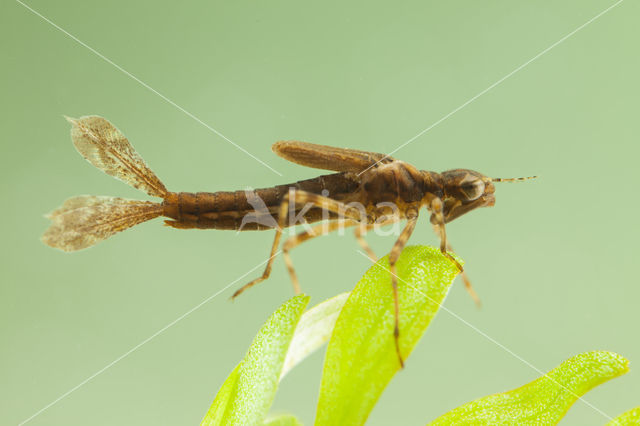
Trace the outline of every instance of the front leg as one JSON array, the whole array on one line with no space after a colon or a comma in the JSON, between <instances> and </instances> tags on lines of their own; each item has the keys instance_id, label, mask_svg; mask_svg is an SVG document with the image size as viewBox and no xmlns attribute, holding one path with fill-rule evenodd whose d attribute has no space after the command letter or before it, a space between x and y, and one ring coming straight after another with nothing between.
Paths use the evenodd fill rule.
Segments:
<instances>
[{"instance_id":1,"label":"front leg","mask_svg":"<svg viewBox=\"0 0 640 426\"><path fill-rule=\"evenodd\" d=\"M430 203L429 208L432 213L430 220L433 225L435 230L440 236L440 251L453 262L459 270L463 280L466 289L478 307L482 305L477 294L473 288L470 281L467 276L467 275L460 263L453 258L449 252L453 250L447 240L445 225L445 218L443 212L443 203L441 199L436 196Z\"/></svg>"},{"instance_id":2,"label":"front leg","mask_svg":"<svg viewBox=\"0 0 640 426\"><path fill-rule=\"evenodd\" d=\"M430 202L429 209L432 212L430 220L432 224L436 227L436 232L439 232L440 238L440 249L441 253L452 261L456 266L460 272L463 272L463 268L458 261L449 254L447 250L447 245L448 245L445 226L445 221L443 211L443 203L441 199L435 196Z\"/></svg>"}]
</instances>

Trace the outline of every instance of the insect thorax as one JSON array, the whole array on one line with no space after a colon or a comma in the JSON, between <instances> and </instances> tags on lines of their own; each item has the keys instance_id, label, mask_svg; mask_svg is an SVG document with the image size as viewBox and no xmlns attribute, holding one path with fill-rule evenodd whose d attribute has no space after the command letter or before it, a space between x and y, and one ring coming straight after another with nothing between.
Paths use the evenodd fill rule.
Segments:
<instances>
[{"instance_id":1,"label":"insect thorax","mask_svg":"<svg viewBox=\"0 0 640 426\"><path fill-rule=\"evenodd\" d=\"M382 165L365 172L362 177L362 188L368 203L375 205L379 203L395 203L402 207L402 205L419 205L422 201L427 193L431 193L434 191L441 192L440 187L437 181L437 176L430 176L431 172L426 172L420 171L411 165L401 161L395 161L391 163Z\"/></svg>"}]
</instances>

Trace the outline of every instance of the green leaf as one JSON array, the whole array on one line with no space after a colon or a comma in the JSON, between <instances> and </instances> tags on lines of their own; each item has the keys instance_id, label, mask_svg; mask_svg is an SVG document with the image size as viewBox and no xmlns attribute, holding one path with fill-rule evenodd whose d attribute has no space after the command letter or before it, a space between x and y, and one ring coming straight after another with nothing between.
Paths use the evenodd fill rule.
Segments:
<instances>
[{"instance_id":1,"label":"green leaf","mask_svg":"<svg viewBox=\"0 0 640 426\"><path fill-rule=\"evenodd\" d=\"M269 419L262 424L265 426L303 426L301 422L294 416L289 414L281 415L282 416L274 417Z\"/></svg>"},{"instance_id":2,"label":"green leaf","mask_svg":"<svg viewBox=\"0 0 640 426\"><path fill-rule=\"evenodd\" d=\"M364 423L374 405L391 378L401 368L395 352L393 334L394 320L392 290L387 256L378 262L367 272L351 293L339 315L326 354L316 418L316 425L355 425ZM406 359L438 310L458 272L456 266L433 247L412 246L405 248L396 265L400 279L398 288L400 307L400 347L402 353ZM412 368L410 362L406 368Z\"/></svg>"},{"instance_id":3,"label":"green leaf","mask_svg":"<svg viewBox=\"0 0 640 426\"><path fill-rule=\"evenodd\" d=\"M559 422L573 403L592 388L606 381L628 372L628 360L615 353L603 351L594 351L578 355L568 360L538 379L522 387L503 393L491 395L471 402L457 408L436 419L430 425L473 424L477 425L516 424L555 424Z\"/></svg>"},{"instance_id":4,"label":"green leaf","mask_svg":"<svg viewBox=\"0 0 640 426\"><path fill-rule=\"evenodd\" d=\"M201 424L206 426L231 424L238 425L253 425L262 423L274 399L285 358L289 345L301 315L309 300L308 296L299 295L293 298L282 305L266 322L256 336L246 356L228 377L222 386Z\"/></svg>"},{"instance_id":5,"label":"green leaf","mask_svg":"<svg viewBox=\"0 0 640 426\"><path fill-rule=\"evenodd\" d=\"M201 423L201 425L219 425L223 424L223 420L225 417L226 410L231 406L230 402L233 397L236 390L238 375L241 364L238 364L227 378L218 392L213 402Z\"/></svg>"},{"instance_id":6,"label":"green leaf","mask_svg":"<svg viewBox=\"0 0 640 426\"><path fill-rule=\"evenodd\" d=\"M329 340L340 311L347 299L349 293L343 293L324 301L305 312L300 319L288 350L281 376L281 380L290 370Z\"/></svg>"},{"instance_id":7,"label":"green leaf","mask_svg":"<svg viewBox=\"0 0 640 426\"><path fill-rule=\"evenodd\" d=\"M628 411L617 417L608 423L607 422L607 426L621 426L640 425L640 406L632 409Z\"/></svg>"}]
</instances>

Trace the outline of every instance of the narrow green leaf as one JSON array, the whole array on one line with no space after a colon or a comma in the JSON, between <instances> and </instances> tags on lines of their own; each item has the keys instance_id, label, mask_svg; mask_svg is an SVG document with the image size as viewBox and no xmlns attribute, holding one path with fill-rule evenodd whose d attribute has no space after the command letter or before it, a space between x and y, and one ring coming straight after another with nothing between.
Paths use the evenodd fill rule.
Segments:
<instances>
[{"instance_id":1,"label":"narrow green leaf","mask_svg":"<svg viewBox=\"0 0 640 426\"><path fill-rule=\"evenodd\" d=\"M274 398L287 351L296 326L304 309L309 301L309 297L301 295L289 300L273 313L255 337L246 356L227 378L204 418L201 424L206 426L215 425L254 425L261 424L265 418Z\"/></svg>"},{"instance_id":2,"label":"narrow green leaf","mask_svg":"<svg viewBox=\"0 0 640 426\"><path fill-rule=\"evenodd\" d=\"M617 417L608 423L607 422L607 426L623 426L640 425L640 406L632 409L628 411Z\"/></svg>"},{"instance_id":3,"label":"narrow green leaf","mask_svg":"<svg viewBox=\"0 0 640 426\"><path fill-rule=\"evenodd\" d=\"M281 380L290 370L329 340L340 311L347 299L349 293L343 293L324 301L305 312L300 319L288 350L281 376Z\"/></svg>"},{"instance_id":4,"label":"narrow green leaf","mask_svg":"<svg viewBox=\"0 0 640 426\"><path fill-rule=\"evenodd\" d=\"M204 426L222 425L226 410L231 406L230 401L235 393L238 376L238 374L241 364L238 364L227 378L218 392L213 402L201 423Z\"/></svg>"},{"instance_id":5,"label":"narrow green leaf","mask_svg":"<svg viewBox=\"0 0 640 426\"><path fill-rule=\"evenodd\" d=\"M288 414L285 415L278 416L269 419L263 423L263 426L304 426L295 416Z\"/></svg>"},{"instance_id":6,"label":"narrow green leaf","mask_svg":"<svg viewBox=\"0 0 640 426\"><path fill-rule=\"evenodd\" d=\"M367 271L350 295L339 315L326 354L316 418L316 425L356 425L364 423L374 405L391 378L400 368L395 352L393 336L394 319L392 291L387 256ZM405 248L396 266L400 278L398 289L400 305L400 348L406 359L426 329L445 297L458 271L455 265L434 247L412 246ZM412 365L408 363L406 368L411 369Z\"/></svg>"},{"instance_id":7,"label":"narrow green leaf","mask_svg":"<svg viewBox=\"0 0 640 426\"><path fill-rule=\"evenodd\" d=\"M477 425L538 424L551 425L559 422L573 403L592 388L606 381L628 372L628 360L615 353L603 351L594 351L581 354L569 359L542 377L522 387L503 393L491 395L471 402L457 408L436 419L430 425L473 424Z\"/></svg>"}]
</instances>

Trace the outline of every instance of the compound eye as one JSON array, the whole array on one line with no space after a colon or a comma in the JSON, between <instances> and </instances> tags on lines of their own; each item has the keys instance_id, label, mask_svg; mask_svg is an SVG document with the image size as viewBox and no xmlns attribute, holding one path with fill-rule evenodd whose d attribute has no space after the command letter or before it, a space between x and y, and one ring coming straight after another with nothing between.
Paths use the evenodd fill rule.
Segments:
<instances>
[{"instance_id":1,"label":"compound eye","mask_svg":"<svg viewBox=\"0 0 640 426\"><path fill-rule=\"evenodd\" d=\"M462 182L460 189L467 201L472 201L477 199L483 195L485 190L485 184L480 178L476 177L471 177Z\"/></svg>"}]
</instances>

